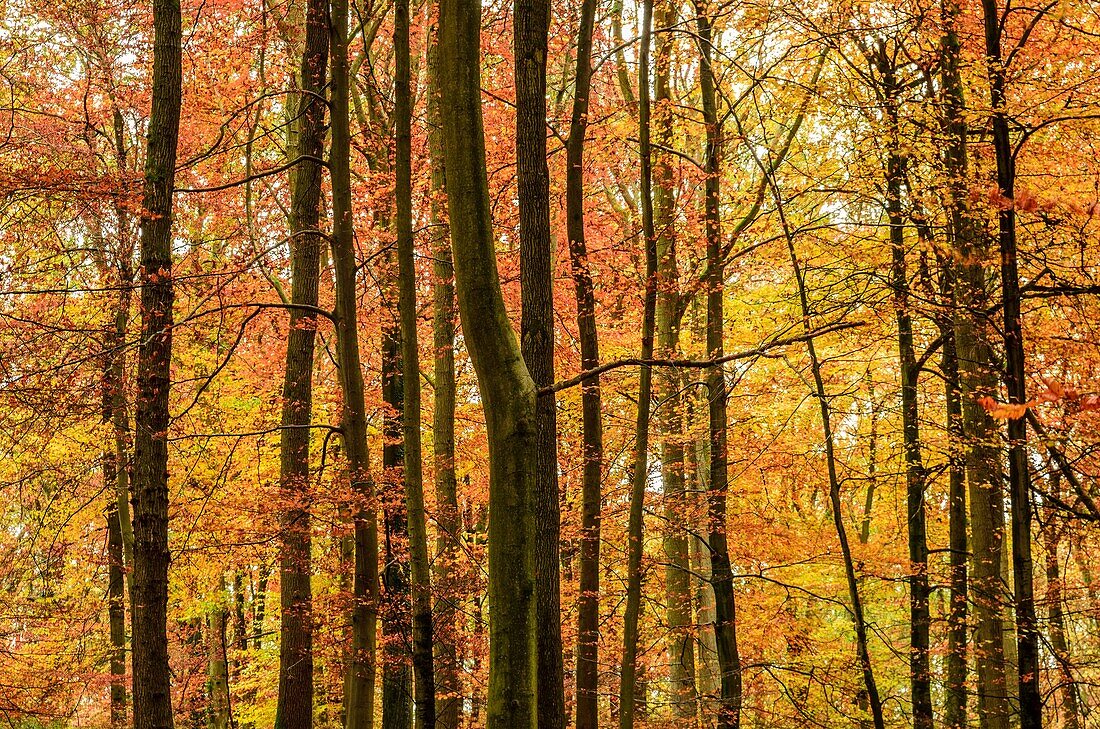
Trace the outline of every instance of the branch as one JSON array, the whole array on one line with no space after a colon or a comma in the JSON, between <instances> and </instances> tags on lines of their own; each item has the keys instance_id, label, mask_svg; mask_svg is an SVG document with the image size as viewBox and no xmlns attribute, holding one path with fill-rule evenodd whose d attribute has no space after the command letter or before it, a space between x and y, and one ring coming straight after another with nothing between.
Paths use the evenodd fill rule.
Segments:
<instances>
[{"instance_id":1,"label":"branch","mask_svg":"<svg viewBox=\"0 0 1100 729\"><path fill-rule=\"evenodd\" d=\"M730 362L764 355L770 350L810 340L818 336L862 326L863 322L843 322L819 328L798 336L781 339L775 339L765 343L756 348L733 353L719 358L703 360L679 359L652 359L630 358L615 361L584 371L573 377L539 389L538 394L543 395L559 392L578 385L612 370L628 366L689 368L704 369Z\"/></svg>"}]
</instances>

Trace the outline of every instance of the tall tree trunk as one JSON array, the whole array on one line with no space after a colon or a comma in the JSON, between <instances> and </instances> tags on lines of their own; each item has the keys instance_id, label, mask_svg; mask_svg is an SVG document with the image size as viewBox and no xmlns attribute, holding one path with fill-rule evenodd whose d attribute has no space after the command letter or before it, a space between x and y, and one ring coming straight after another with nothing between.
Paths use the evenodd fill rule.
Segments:
<instances>
[{"instance_id":1,"label":"tall tree trunk","mask_svg":"<svg viewBox=\"0 0 1100 729\"><path fill-rule=\"evenodd\" d=\"M582 487L581 539L579 553L579 590L577 614L576 703L576 729L597 729L599 722L598 699L599 657L599 563L602 491L603 443L601 388L599 376L582 383L582 442L584 462ZM583 0L580 12L574 97L567 148L566 193L567 232L576 303L582 369L587 370L599 366L599 354L593 282L589 265L584 223L584 150L592 76L592 44L597 0Z\"/></svg>"},{"instance_id":2,"label":"tall tree trunk","mask_svg":"<svg viewBox=\"0 0 1100 729\"><path fill-rule=\"evenodd\" d=\"M411 666L410 579L407 547L408 531L405 505L401 496L403 450L402 433L404 383L400 361L401 338L393 297L392 275L395 271L393 255L388 253L384 260L384 290L382 296L386 303L386 321L383 326L381 359L382 393L386 407L383 419L383 488L380 498L383 515L384 541L382 580L384 591L380 607L383 640L381 650L382 700L382 729L408 729L412 724L412 707L413 683Z\"/></svg>"},{"instance_id":3,"label":"tall tree trunk","mask_svg":"<svg viewBox=\"0 0 1100 729\"><path fill-rule=\"evenodd\" d=\"M356 266L351 198L350 166L348 35L348 0L334 0L331 5L330 34L332 72L331 93L331 142L330 169L332 192L333 233L331 239L335 284L336 347L344 406L342 418L343 436L352 491L356 498L354 509L354 562L351 654L347 667L344 702L346 729L368 729L373 726L376 653L376 631L379 597L377 519L374 503L375 494L369 470L364 391L358 339L356 301Z\"/></svg>"},{"instance_id":4,"label":"tall tree trunk","mask_svg":"<svg viewBox=\"0 0 1100 729\"><path fill-rule=\"evenodd\" d=\"M322 0L309 0L305 21L305 44L302 50L295 154L302 156L294 169L290 215L291 237L291 305L304 308L291 308L283 387L280 475L280 487L285 509L280 518L280 664L275 729L311 729L313 710L313 675L311 519L310 508L310 425L312 418L312 378L317 316L310 308L318 305L319 272L324 236L319 232L325 114L325 105L320 96L325 88L328 56L327 4ZM261 634L267 580L262 578L254 630ZM260 648L260 637L254 637L255 648Z\"/></svg>"},{"instance_id":5,"label":"tall tree trunk","mask_svg":"<svg viewBox=\"0 0 1100 729\"><path fill-rule=\"evenodd\" d=\"M138 361L133 492L134 544L133 587L131 598L134 729L170 729L173 725L167 632L168 570L170 558L168 539L168 454L169 402L174 290L172 274L172 202L179 131L182 77L181 16L178 0L153 0L154 47L153 52L152 105L148 124L140 242L142 327Z\"/></svg>"},{"instance_id":6,"label":"tall tree trunk","mask_svg":"<svg viewBox=\"0 0 1100 729\"><path fill-rule=\"evenodd\" d=\"M404 446L404 474L411 572L412 648L417 729L434 729L436 721L431 585L424 503L421 432L421 399L417 320L417 307L412 210L411 149L412 97L410 87L409 0L396 0L394 5L395 95L396 179L395 183L397 248L399 275L399 302L403 391L402 433Z\"/></svg>"},{"instance_id":7,"label":"tall tree trunk","mask_svg":"<svg viewBox=\"0 0 1100 729\"><path fill-rule=\"evenodd\" d=\"M891 271L894 304L898 335L899 367L904 454L906 474L908 548L911 573L908 578L910 597L910 630L909 671L914 729L931 729L933 722L930 661L930 622L927 531L924 501L926 477L922 461L919 426L918 384L919 378L914 349L904 231L904 218L901 199L906 163L901 147L899 123L899 89L895 70L885 45L879 45L877 58L889 123L890 146L886 163L887 208L892 256Z\"/></svg>"},{"instance_id":8,"label":"tall tree trunk","mask_svg":"<svg viewBox=\"0 0 1100 729\"><path fill-rule=\"evenodd\" d=\"M957 303L957 263L946 258L943 262L941 294L948 311L939 324L943 340L941 369L945 383L945 397L949 450L948 461L949 481L948 504L949 532L949 577L948 652L946 658L944 723L948 729L964 729L967 723L967 660L968 625L967 552L968 548L965 455L963 451L964 436L959 365L953 321Z\"/></svg>"},{"instance_id":9,"label":"tall tree trunk","mask_svg":"<svg viewBox=\"0 0 1100 729\"><path fill-rule=\"evenodd\" d=\"M1016 216L1014 204L1015 162L1005 105L1005 70L1001 52L1002 18L996 0L982 0L992 113L992 133L996 157L998 189L1008 204L1001 205L998 217L1005 355L1005 381L1009 402L1018 406L1026 403L1025 360L1020 306L1021 302L1017 257ZM1022 413L1008 421L1009 460L1009 490L1011 507L1013 583L1017 641L1020 718L1021 729L1038 729L1042 724L1042 700L1039 683L1039 633L1034 603L1031 544L1032 509L1030 491L1030 474L1027 456L1027 425Z\"/></svg>"},{"instance_id":10,"label":"tall tree trunk","mask_svg":"<svg viewBox=\"0 0 1100 729\"><path fill-rule=\"evenodd\" d=\"M638 644L638 627L641 603L644 499L648 474L649 427L652 377L650 367L640 367L639 374L635 448L631 477L631 489L628 530L627 590L623 630L623 653L621 663L619 697L619 729L630 729L634 726L636 710L644 700L644 692L639 696L637 690L639 672L637 664ZM640 188L643 245L645 252L644 310L643 316L640 357L644 360L653 358L657 291L657 240L654 227L654 218L650 129L651 110L650 95L650 52L652 29L653 0L643 0L639 61L638 119L639 123Z\"/></svg>"},{"instance_id":11,"label":"tall tree trunk","mask_svg":"<svg viewBox=\"0 0 1100 729\"><path fill-rule=\"evenodd\" d=\"M1003 498L999 472L996 425L977 400L996 391L996 376L992 366L992 352L989 341L990 323L985 313L988 303L985 266L986 246L979 222L972 215L968 206L968 157L964 91L959 68L960 52L956 27L959 10L955 0L943 0L944 25L942 78L947 139L944 158L951 188L950 215L956 261L956 309L954 313L955 343L958 359L967 484L970 506L971 561L969 589L975 623L974 648L976 659L978 715L981 729L1007 729L1010 710L1007 698L1001 607L1000 554L1003 531Z\"/></svg>"},{"instance_id":12,"label":"tall tree trunk","mask_svg":"<svg viewBox=\"0 0 1100 729\"><path fill-rule=\"evenodd\" d=\"M665 368L656 377L658 407L656 419L660 440L662 481L666 511L665 558L667 644L672 710L681 719L694 719L697 709L697 691L695 681L695 633L692 623L692 597L688 535L684 527L688 515L684 483L685 463L680 372L674 368ZM657 351L662 358L677 357L683 311L678 282L678 266L674 226L675 204L673 173L669 151L655 155L653 201L658 267L656 322ZM673 144L670 74L672 36L666 33L658 36L655 58L654 90L656 141L658 148L670 150ZM658 28L673 27L677 10L672 2L661 2L655 9Z\"/></svg>"},{"instance_id":13,"label":"tall tree trunk","mask_svg":"<svg viewBox=\"0 0 1100 729\"><path fill-rule=\"evenodd\" d=\"M490 659L488 707L488 729L534 729L536 723L535 523L538 459L535 385L524 363L503 300L496 263L487 178L480 94L480 3L475 0L441 0L440 53L448 62L441 98L448 206L458 301L465 339L478 379L488 433L490 469L490 516L488 537L490 624Z\"/></svg>"},{"instance_id":14,"label":"tall tree trunk","mask_svg":"<svg viewBox=\"0 0 1100 729\"><path fill-rule=\"evenodd\" d=\"M463 599L458 566L461 548L461 528L455 468L455 306L454 275L445 208L445 177L440 109L440 57L437 27L432 27L429 47L428 138L431 161L431 215L433 271L433 342L434 350L433 431L437 536L436 583L437 587L435 645L438 706L437 725L442 729L459 729L463 706L458 646L460 626L459 606Z\"/></svg>"},{"instance_id":15,"label":"tall tree trunk","mask_svg":"<svg viewBox=\"0 0 1100 729\"><path fill-rule=\"evenodd\" d=\"M727 386L723 367L719 365L708 370L710 467L707 493L708 511L708 539L710 548L711 582L715 598L715 632L721 678L721 695L717 725L723 729L739 728L742 703L742 673L736 633L736 608L732 571L727 543L728 445ZM700 53L700 85L706 131L705 184L705 218L707 245L707 301L706 338L708 358L721 358L724 353L724 307L725 269L720 212L721 136L712 63L712 26L705 3L696 5L698 38Z\"/></svg>"},{"instance_id":16,"label":"tall tree trunk","mask_svg":"<svg viewBox=\"0 0 1100 729\"><path fill-rule=\"evenodd\" d=\"M549 221L549 175L546 151L546 71L550 0L514 0L514 44L516 100L516 152L520 234L521 344L523 358L537 388L552 385L554 377L553 255ZM537 641L538 729L565 729L563 661L560 604L560 512L556 434L556 406L553 392L538 395L535 426L538 458L535 476L535 575Z\"/></svg>"},{"instance_id":17,"label":"tall tree trunk","mask_svg":"<svg viewBox=\"0 0 1100 729\"><path fill-rule=\"evenodd\" d=\"M253 648L258 651L262 648L263 642L269 577L271 566L265 562L260 565L256 587L251 598L255 606L253 611L252 626Z\"/></svg>"}]
</instances>

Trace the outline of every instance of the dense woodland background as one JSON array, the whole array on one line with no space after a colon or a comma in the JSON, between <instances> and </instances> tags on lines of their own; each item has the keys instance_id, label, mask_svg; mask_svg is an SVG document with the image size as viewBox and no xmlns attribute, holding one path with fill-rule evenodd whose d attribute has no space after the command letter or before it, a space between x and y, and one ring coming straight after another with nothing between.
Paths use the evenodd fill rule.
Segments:
<instances>
[{"instance_id":1,"label":"dense woodland background","mask_svg":"<svg viewBox=\"0 0 1100 729\"><path fill-rule=\"evenodd\" d=\"M1100 533L1100 161L1100 4L1086 0L928 0L813 2L778 0L349 0L0 0L0 721L11 727L387 727L937 727L1100 727Z\"/></svg>"}]
</instances>

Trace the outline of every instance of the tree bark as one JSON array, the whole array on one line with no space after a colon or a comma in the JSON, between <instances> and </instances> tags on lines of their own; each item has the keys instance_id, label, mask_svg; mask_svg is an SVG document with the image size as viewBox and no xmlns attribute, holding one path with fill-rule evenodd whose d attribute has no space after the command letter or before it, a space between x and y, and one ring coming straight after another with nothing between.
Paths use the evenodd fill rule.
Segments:
<instances>
[{"instance_id":1,"label":"tree bark","mask_svg":"<svg viewBox=\"0 0 1100 729\"><path fill-rule=\"evenodd\" d=\"M436 722L436 705L433 654L433 636L430 561L424 503L421 432L421 399L417 320L417 308L412 209L411 148L412 99L410 87L409 0L396 0L394 5L395 95L396 179L395 183L397 248L399 276L399 303L403 389L403 412L404 474L411 571L412 655L416 708L417 729L434 729Z\"/></svg>"},{"instance_id":2,"label":"tree bark","mask_svg":"<svg viewBox=\"0 0 1100 729\"><path fill-rule=\"evenodd\" d=\"M312 417L312 377L317 318L312 311L292 307L287 344L280 440L280 487L284 510L280 517L280 664L275 729L311 729L313 714L313 666L311 522L310 428ZM327 6L323 0L309 0L305 20L305 44L302 49L295 153L310 157L294 167L290 216L291 236L291 303L303 306L317 307L321 255L325 237L319 232L322 177L322 167L316 160L322 156L325 130L325 105L318 95L325 89L328 54ZM254 631L261 634L267 581L261 578L260 600L256 612ZM255 648L261 647L258 635L254 638Z\"/></svg>"},{"instance_id":3,"label":"tree bark","mask_svg":"<svg viewBox=\"0 0 1100 729\"><path fill-rule=\"evenodd\" d=\"M549 175L546 150L546 71L550 0L514 0L514 43L516 99L516 155L520 238L521 344L523 359L537 387L546 387L554 382L553 256L549 218ZM560 601L560 509L556 433L556 405L553 391L539 394L536 409L537 464L534 499L535 517L535 576L537 640L538 729L565 729L563 660Z\"/></svg>"},{"instance_id":4,"label":"tree bark","mask_svg":"<svg viewBox=\"0 0 1100 729\"><path fill-rule=\"evenodd\" d=\"M463 599L458 568L461 546L461 528L455 468L455 308L454 273L445 212L445 174L443 157L440 100L438 27L432 27L429 47L428 138L431 161L431 202L430 211L433 235L433 344L434 348L433 431L433 459L435 471L436 521L438 526L436 544L437 619L435 626L436 683L438 695L437 725L442 729L459 729L463 709L461 676L457 643L460 635L459 606Z\"/></svg>"},{"instance_id":5,"label":"tree bark","mask_svg":"<svg viewBox=\"0 0 1100 729\"><path fill-rule=\"evenodd\" d=\"M931 729L933 722L930 659L930 623L927 531L924 501L926 477L922 460L919 427L918 381L907 269L902 203L901 199L906 163L901 147L899 116L899 87L895 69L884 45L879 45L877 58L889 125L890 145L886 162L887 209L892 257L891 268L893 296L898 335L899 367L904 455L906 475L908 549L911 572L908 577L910 597L910 628L909 673L914 729Z\"/></svg>"},{"instance_id":6,"label":"tree bark","mask_svg":"<svg viewBox=\"0 0 1100 729\"><path fill-rule=\"evenodd\" d=\"M226 635L228 611L224 581L222 581L216 603L207 616L207 695L208 699L207 712L207 725L209 729L230 729L232 722L230 714L229 682Z\"/></svg>"},{"instance_id":7,"label":"tree bark","mask_svg":"<svg viewBox=\"0 0 1100 729\"><path fill-rule=\"evenodd\" d=\"M576 729L597 729L599 722L598 698L599 662L599 567L603 461L604 457L600 380L598 376L582 384L582 445L584 457L582 488L581 538L579 552L579 591L577 611L576 706ZM567 145L566 196L566 216L571 268L574 284L582 369L587 370L599 366L599 350L596 324L594 288L588 258L584 222L584 150L592 76L592 43L597 0L583 0L580 12L574 97Z\"/></svg>"},{"instance_id":8,"label":"tree bark","mask_svg":"<svg viewBox=\"0 0 1100 729\"><path fill-rule=\"evenodd\" d=\"M142 329L138 360L133 492L134 566L131 598L134 729L170 729L173 725L167 632L168 570L170 559L168 536L168 453L169 401L174 289L172 274L172 202L179 131L182 77L181 16L178 0L153 0L154 33L152 103L148 126L140 237Z\"/></svg>"},{"instance_id":9,"label":"tree bark","mask_svg":"<svg viewBox=\"0 0 1100 729\"><path fill-rule=\"evenodd\" d=\"M944 0L943 9L946 31L942 42L943 62L942 72L946 139L944 159L950 186L950 218L956 261L956 309L954 313L954 338L958 360L967 485L970 505L971 562L968 588L974 616L974 652L976 659L978 716L981 729L1007 729L1010 710L1007 697L1001 610L1000 552L1003 535L1003 498L999 472L996 425L977 399L994 394L996 385L988 334L991 328L987 315L988 297L984 259L987 253L980 224L969 211L967 125L965 114L965 101L959 66L959 42L956 29L959 8L954 0Z\"/></svg>"},{"instance_id":10,"label":"tree bark","mask_svg":"<svg viewBox=\"0 0 1100 729\"><path fill-rule=\"evenodd\" d=\"M383 293L388 321L383 324L381 361L382 393L386 407L383 418L383 447L382 462L384 487L380 494L384 533L383 569L381 573L383 592L380 608L383 641L381 649L382 703L382 729L407 729L412 726L413 679L411 670L410 571L407 547L408 531L406 508L401 496L403 453L403 409L404 381L400 358L401 334L393 297L392 275L395 264L392 253L384 256Z\"/></svg>"},{"instance_id":11,"label":"tree bark","mask_svg":"<svg viewBox=\"0 0 1100 729\"><path fill-rule=\"evenodd\" d=\"M628 543L627 590L623 630L623 652L620 671L619 712L619 729L633 729L636 711L645 698L637 696L638 668L638 627L641 604L644 499L648 474L649 424L652 389L651 369L643 366L639 371L638 399L635 447L631 478L631 493L627 537ZM641 359L646 360L653 358L657 291L657 241L654 226L654 218L650 129L651 108L650 97L650 52L652 29L653 0L644 0L642 6L642 26L639 54L639 76L638 109L642 232L645 255L644 307L641 342Z\"/></svg>"},{"instance_id":12,"label":"tree bark","mask_svg":"<svg viewBox=\"0 0 1100 729\"><path fill-rule=\"evenodd\" d=\"M665 615L672 709L677 718L693 720L696 715L698 695L695 680L695 633L692 621L692 595L688 532L682 527L687 523L688 507L685 492L685 458L680 371L665 367L656 377L658 407L656 420L660 441L662 486L664 493L666 524L664 541L666 597ZM656 313L657 356L673 358L678 355L683 311L678 279L677 242L674 228L675 206L673 173L669 151L655 155L653 199L658 268L658 293ZM654 81L655 124L658 148L670 150L673 144L670 74L672 35L662 33L657 40ZM658 28L673 27L677 10L671 2L661 2L655 9Z\"/></svg>"},{"instance_id":13,"label":"tree bark","mask_svg":"<svg viewBox=\"0 0 1100 729\"><path fill-rule=\"evenodd\" d=\"M331 93L331 139L330 168L332 195L333 232L331 241L335 283L336 346L340 381L344 404L342 419L343 438L352 491L356 500L353 510L354 534L354 561L351 653L346 672L344 705L346 729L369 729L373 726L376 653L376 630L379 600L377 519L374 502L375 496L369 469L364 390L357 330L356 263L351 199L350 162L348 35L348 0L334 0L331 5L330 36L332 72Z\"/></svg>"},{"instance_id":14,"label":"tree bark","mask_svg":"<svg viewBox=\"0 0 1100 729\"><path fill-rule=\"evenodd\" d=\"M538 463L535 386L524 362L503 301L496 263L487 178L480 94L480 3L473 0L441 0L440 55L450 63L442 84L442 113L448 206L458 301L465 339L478 379L488 432L490 471L490 517L488 538L490 623L490 663L488 701L488 729L533 729L536 725L536 667L534 504Z\"/></svg>"},{"instance_id":15,"label":"tree bark","mask_svg":"<svg viewBox=\"0 0 1100 729\"><path fill-rule=\"evenodd\" d=\"M1047 510L1042 531L1044 538L1047 589L1046 596L1049 625L1050 646L1057 666L1058 681L1058 692L1061 698L1061 729L1081 729L1080 699L1077 682L1073 674L1064 609L1064 585L1060 565L1060 548L1064 526L1058 523L1053 508ZM1051 493L1059 500L1062 495L1060 470L1052 468L1049 478Z\"/></svg>"},{"instance_id":16,"label":"tree bark","mask_svg":"<svg viewBox=\"0 0 1100 729\"><path fill-rule=\"evenodd\" d=\"M727 386L723 367L717 366L707 372L709 411L708 427L710 451L709 480L707 492L708 514L708 536L711 566L711 583L715 599L715 633L720 671L721 694L718 713L718 726L724 729L737 729L740 725L742 702L742 672L736 633L736 605L727 538L728 458L728 439ZM706 341L709 358L721 358L724 353L724 316L725 262L722 250L721 216L720 212L721 136L712 63L712 25L704 3L698 3L696 17L700 55L700 84L707 144L705 162L705 220L707 244L707 298Z\"/></svg>"},{"instance_id":17,"label":"tree bark","mask_svg":"<svg viewBox=\"0 0 1100 729\"><path fill-rule=\"evenodd\" d=\"M1005 382L1010 404L1026 404L1025 358L1020 305L1021 301L1017 259L1016 217L1014 204L1015 162L1005 105L1005 70L1001 52L1002 18L996 0L982 0L992 113L992 133L996 159L998 190L1005 200L998 214L1005 357ZM1031 544L1032 511L1030 474L1027 456L1027 427L1023 414L1008 420L1009 462L1009 490L1011 506L1013 582L1017 643L1020 723L1021 729L1039 729L1042 724L1042 699L1039 683L1039 631L1035 612Z\"/></svg>"}]
</instances>

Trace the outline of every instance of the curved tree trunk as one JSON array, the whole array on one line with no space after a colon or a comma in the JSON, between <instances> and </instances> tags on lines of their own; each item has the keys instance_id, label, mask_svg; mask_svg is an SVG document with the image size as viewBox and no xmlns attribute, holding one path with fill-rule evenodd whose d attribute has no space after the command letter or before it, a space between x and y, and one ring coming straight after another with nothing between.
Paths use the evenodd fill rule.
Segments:
<instances>
[{"instance_id":1,"label":"curved tree trunk","mask_svg":"<svg viewBox=\"0 0 1100 729\"><path fill-rule=\"evenodd\" d=\"M536 666L534 505L538 464L535 385L524 363L502 297L496 263L485 160L485 148L480 95L480 3L475 0L441 0L440 53L450 66L442 81L442 113L447 196L458 302L466 344L477 375L488 432L490 468L489 574L490 628L490 664L488 698L488 729L533 729L536 725Z\"/></svg>"},{"instance_id":2,"label":"curved tree trunk","mask_svg":"<svg viewBox=\"0 0 1100 729\"><path fill-rule=\"evenodd\" d=\"M460 633L459 606L463 599L458 563L461 547L461 523L458 503L455 467L455 308L454 273L445 210L445 177L440 120L440 104L438 27L432 27L428 55L430 79L428 93L428 139L431 162L431 215L433 272L433 322L434 372L432 441L435 482L437 537L436 544L437 558L435 562L437 595L435 632L436 682L438 697L437 725L443 729L459 729L463 705L458 643Z\"/></svg>"}]
</instances>

